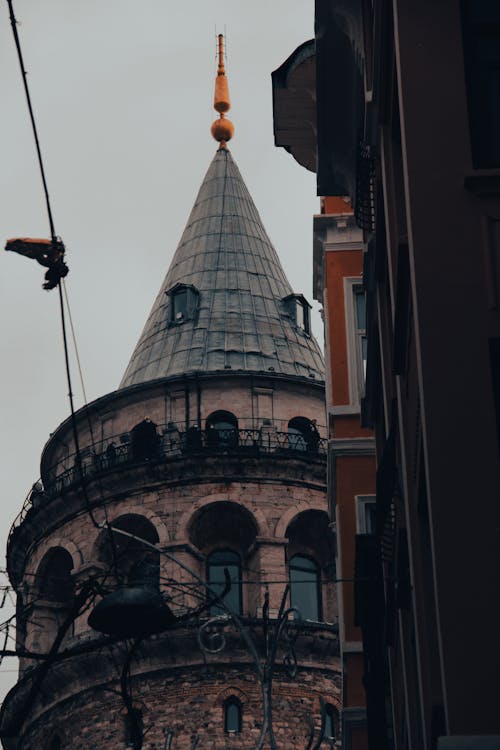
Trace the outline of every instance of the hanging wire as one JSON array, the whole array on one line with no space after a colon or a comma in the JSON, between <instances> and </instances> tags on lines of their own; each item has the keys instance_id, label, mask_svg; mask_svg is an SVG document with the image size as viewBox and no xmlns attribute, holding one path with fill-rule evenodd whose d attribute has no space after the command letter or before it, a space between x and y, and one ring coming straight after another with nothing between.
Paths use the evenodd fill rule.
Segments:
<instances>
[{"instance_id":1,"label":"hanging wire","mask_svg":"<svg viewBox=\"0 0 500 750\"><path fill-rule=\"evenodd\" d=\"M71 315L66 288L59 279L58 284L64 356L73 436L75 447L75 456L77 468L80 478L81 489L88 512L93 524L97 528L102 528L102 524L97 521L93 513L85 485L75 412L66 325L64 297L66 297L66 302L75 349L76 358L82 385L82 390L86 407L87 401L80 360ZM13 0L7 0L11 24L19 62L35 143L45 198L52 242L56 242L57 238L48 189L45 171L38 134L27 78L27 72L25 68L17 27L18 23L14 13ZM89 419L89 426L93 448L95 446L92 428ZM104 503L105 519L105 525L109 528L106 508ZM112 540L113 555L114 553L114 545Z\"/></svg>"},{"instance_id":2,"label":"hanging wire","mask_svg":"<svg viewBox=\"0 0 500 750\"><path fill-rule=\"evenodd\" d=\"M52 242L57 239L42 155L27 79L27 72L25 68L20 42L17 30L17 21L15 17L12 0L7 0L11 24L17 52L33 132L45 198ZM67 338L64 302L61 281L59 280L58 284L63 343L69 403L70 404L73 434L75 444L76 460L81 479L82 491L94 525L99 526L92 515L83 477L81 457L75 415Z\"/></svg>"},{"instance_id":3,"label":"hanging wire","mask_svg":"<svg viewBox=\"0 0 500 750\"><path fill-rule=\"evenodd\" d=\"M52 241L56 241L56 235L46 178L38 135L27 79L27 72L25 68L17 28L17 21L14 14L13 4L12 0L7 0L9 8L9 14L22 75L23 83L29 111L36 148L39 166L41 174L48 216Z\"/></svg>"},{"instance_id":4,"label":"hanging wire","mask_svg":"<svg viewBox=\"0 0 500 750\"><path fill-rule=\"evenodd\" d=\"M90 412L88 406L88 401L86 392L77 342L72 317L67 288L63 278L62 285L70 326L77 365L79 373L84 403L84 409L90 433L92 451L95 456L96 450L96 444ZM113 533L110 528L108 512L105 502L101 503L104 513L105 521L105 525L108 531L115 573L117 571L118 563L118 556L115 539ZM87 505L92 522L96 525L94 517L90 509L90 505L87 498ZM100 479L98 483L101 500L103 500L102 485ZM81 455L75 441L75 452L77 457ZM83 485L83 477L80 468L80 476ZM61 282L58 287L61 289ZM97 524L98 528L102 525Z\"/></svg>"},{"instance_id":5,"label":"hanging wire","mask_svg":"<svg viewBox=\"0 0 500 750\"><path fill-rule=\"evenodd\" d=\"M80 383L82 390L83 398L85 406L87 407L88 401L85 386L81 364L73 322L66 284L63 278L62 283L65 302L68 313L68 317L69 321L75 355L80 379ZM92 445L94 448L94 444L92 426L89 419L89 427L92 441Z\"/></svg>"}]
</instances>

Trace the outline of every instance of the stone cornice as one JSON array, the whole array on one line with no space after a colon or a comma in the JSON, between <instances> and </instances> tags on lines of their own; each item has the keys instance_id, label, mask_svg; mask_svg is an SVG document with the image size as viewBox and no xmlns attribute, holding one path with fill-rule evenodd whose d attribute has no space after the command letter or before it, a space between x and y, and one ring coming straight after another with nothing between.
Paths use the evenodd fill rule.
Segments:
<instances>
[{"instance_id":1,"label":"stone cornice","mask_svg":"<svg viewBox=\"0 0 500 750\"><path fill-rule=\"evenodd\" d=\"M330 451L336 456L375 456L375 437L364 437L362 438L335 438L328 441Z\"/></svg>"}]
</instances>

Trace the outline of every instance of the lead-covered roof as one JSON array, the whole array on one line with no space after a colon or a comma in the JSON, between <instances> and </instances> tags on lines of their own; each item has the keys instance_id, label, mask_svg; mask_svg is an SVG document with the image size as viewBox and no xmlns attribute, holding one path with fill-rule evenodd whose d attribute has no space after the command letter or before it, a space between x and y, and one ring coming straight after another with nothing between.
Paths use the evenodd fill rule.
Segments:
<instances>
[{"instance_id":1,"label":"lead-covered roof","mask_svg":"<svg viewBox=\"0 0 500 750\"><path fill-rule=\"evenodd\" d=\"M157 379L197 372L238 371L292 375L324 380L324 368L322 354L315 339L299 328L288 314L289 308L282 300L293 293L274 248L264 229L256 208L230 152L221 147L216 153L206 175L169 269L121 382L121 388ZM195 289L196 310L182 322L172 320L172 296L180 283Z\"/></svg>"}]
</instances>

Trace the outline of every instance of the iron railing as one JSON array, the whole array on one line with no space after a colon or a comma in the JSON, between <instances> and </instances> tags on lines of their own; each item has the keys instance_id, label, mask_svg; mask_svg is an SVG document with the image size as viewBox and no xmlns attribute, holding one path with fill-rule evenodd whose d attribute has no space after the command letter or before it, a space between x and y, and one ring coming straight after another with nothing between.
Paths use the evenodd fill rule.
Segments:
<instances>
[{"instance_id":1,"label":"iron railing","mask_svg":"<svg viewBox=\"0 0 500 750\"><path fill-rule=\"evenodd\" d=\"M9 541L16 528L21 525L30 511L39 509L54 497L86 480L91 480L106 472L122 467L136 465L151 461L164 462L192 455L207 455L218 456L245 455L249 456L270 455L277 457L287 457L309 461L315 458L326 460L328 440L313 431L305 436L296 432L284 432L276 430L272 424L260 428L226 429L217 428L202 430L194 426L185 431L179 431L176 426L157 430L154 434L154 438L139 445L131 439L124 443L119 443L117 435L107 441L99 453L88 446L81 451L81 474L74 454L57 462L46 471L42 479L35 482L25 500L21 511L10 528Z\"/></svg>"},{"instance_id":2,"label":"iron railing","mask_svg":"<svg viewBox=\"0 0 500 750\"><path fill-rule=\"evenodd\" d=\"M376 177L377 160L374 147L366 143L361 141L358 146L356 178L356 186L355 205L354 210L356 223L362 229L369 232L373 232L375 228L375 199Z\"/></svg>"}]
</instances>

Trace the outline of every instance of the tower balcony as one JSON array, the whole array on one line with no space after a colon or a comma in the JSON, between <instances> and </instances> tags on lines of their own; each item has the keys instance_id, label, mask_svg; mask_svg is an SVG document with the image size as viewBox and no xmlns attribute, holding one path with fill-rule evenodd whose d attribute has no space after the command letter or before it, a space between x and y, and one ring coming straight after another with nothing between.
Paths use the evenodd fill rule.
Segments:
<instances>
[{"instance_id":1,"label":"tower balcony","mask_svg":"<svg viewBox=\"0 0 500 750\"><path fill-rule=\"evenodd\" d=\"M34 540L85 508L88 502L95 507L122 492L132 491L143 486L184 484L202 482L280 481L285 484L301 484L324 490L326 480L327 440L317 431L303 434L297 431L283 431L283 422L267 420L259 427L201 429L195 423L181 429L176 424L154 425L154 433L142 440L134 440L133 432L112 436L98 444L81 446L79 463L75 453L65 457L43 471L41 479L35 482L10 530L7 547L8 570L14 584L23 568L22 555Z\"/></svg>"},{"instance_id":2,"label":"tower balcony","mask_svg":"<svg viewBox=\"0 0 500 750\"><path fill-rule=\"evenodd\" d=\"M321 438L317 432L306 434L278 430L279 424L267 420L260 428L201 429L195 424L183 430L173 423L156 427L153 435L135 443L129 434L113 436L97 451L94 446L87 446L80 450L81 470L75 453L61 460L48 469L40 481L35 484L28 498L30 506L35 508L84 480L89 480L114 469L150 461L169 462L183 456L212 456L219 457L272 455L276 458L285 457L308 461L312 459L326 460L327 450L327 438Z\"/></svg>"}]
</instances>

